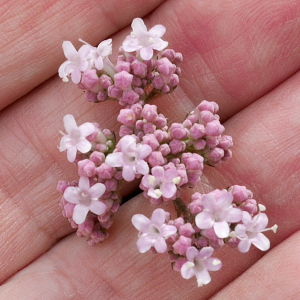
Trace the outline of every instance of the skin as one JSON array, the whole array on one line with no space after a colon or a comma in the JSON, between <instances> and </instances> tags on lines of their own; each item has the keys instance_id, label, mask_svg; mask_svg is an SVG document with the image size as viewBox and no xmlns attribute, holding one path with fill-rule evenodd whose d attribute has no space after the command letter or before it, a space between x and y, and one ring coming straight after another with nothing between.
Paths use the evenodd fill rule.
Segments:
<instances>
[{"instance_id":1,"label":"skin","mask_svg":"<svg viewBox=\"0 0 300 300\"><path fill-rule=\"evenodd\" d=\"M1 64L0 133L1 177L0 194L0 238L1 242L0 277L0 294L3 299L246 299L299 299L300 292L298 276L300 265L297 251L300 246L298 210L299 206L300 144L298 139L300 131L300 76L299 72L300 2L293 0L224 0L202 1L197 0L109 1L47 1L47 4L34 1L6 1L0 0L1 28ZM184 54L180 85L174 93L151 101L172 122L181 121L203 98L220 104L220 115L228 134L234 139L233 160L216 168L206 168L201 182L196 190L201 192L236 184L245 185L252 190L257 200L266 206L270 226L276 223L280 226L277 233L268 232L272 247L266 254L252 246L248 254L243 254L226 246L214 253L224 264L219 272L212 273L212 283L197 289L195 279L185 280L171 269L166 255L139 254L135 246L137 233L130 221L133 214L142 213L149 217L154 208L138 195L122 206L110 231L110 238L96 247L89 247L84 240L77 238L69 224L62 216L58 204L60 195L54 190L59 179L73 180L78 178L75 166L67 162L65 154L56 150L60 137L58 131L63 129L62 118L67 113L73 114L79 124L88 121L100 123L102 128L117 130L116 117L120 108L117 103L107 102L96 105L85 101L82 92L70 83L64 84L57 75L57 69L64 60L61 46L62 40L70 40L78 47L78 37L94 45L111 36L115 49L130 31L130 23L134 17L143 17L149 29L156 24L162 24L168 29L164 39L169 41L170 47ZM128 195L136 189L137 184L129 184L123 194Z\"/></svg>"}]
</instances>

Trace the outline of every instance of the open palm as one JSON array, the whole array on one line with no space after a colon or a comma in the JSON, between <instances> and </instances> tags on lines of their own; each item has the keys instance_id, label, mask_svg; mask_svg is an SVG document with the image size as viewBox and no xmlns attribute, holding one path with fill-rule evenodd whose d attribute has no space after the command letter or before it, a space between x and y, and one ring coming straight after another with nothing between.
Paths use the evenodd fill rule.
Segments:
<instances>
[{"instance_id":1,"label":"open palm","mask_svg":"<svg viewBox=\"0 0 300 300\"><path fill-rule=\"evenodd\" d=\"M1 25L1 75L0 152L1 156L0 211L0 283L0 299L209 299L298 299L300 292L297 274L300 267L297 251L300 247L299 227L300 161L300 77L299 72L300 2L292 0L275 0L253 1L242 0L182 1L178 0L128 1L57 1L37 2L31 0L25 4L21 1L0 1ZM223 263L222 269L212 275L212 283L197 289L195 280L185 280L170 268L166 255L140 254L136 248L136 231L130 221L132 214L141 213L150 216L154 207L141 196L136 196L122 206L117 214L108 239L102 244L90 248L83 239L77 238L69 224L62 216L58 205L60 195L54 190L59 179L72 180L77 178L76 169L57 148L60 139L58 131L62 129L62 117L69 112L81 123L88 121L100 123L103 128L118 129L116 118L120 108L117 103L107 102L96 105L85 101L82 92L71 84L63 84L57 74L57 70L63 59L61 44L63 40L77 41L79 37L94 45L114 34L115 48L129 32L128 26L134 17L143 17L147 25L163 24L167 29L165 37L171 47L184 55L180 85L172 94L160 97L152 101L171 122L180 121L203 99L218 102L227 133L234 139L233 158L229 163L216 168L206 168L198 191L227 187L234 184L245 185L252 190L257 200L266 206L271 225L276 223L280 226L277 235L269 233L272 249L266 254L251 248L246 255L226 246L215 254ZM128 195L136 189L138 184L125 187L124 195Z\"/></svg>"}]
</instances>

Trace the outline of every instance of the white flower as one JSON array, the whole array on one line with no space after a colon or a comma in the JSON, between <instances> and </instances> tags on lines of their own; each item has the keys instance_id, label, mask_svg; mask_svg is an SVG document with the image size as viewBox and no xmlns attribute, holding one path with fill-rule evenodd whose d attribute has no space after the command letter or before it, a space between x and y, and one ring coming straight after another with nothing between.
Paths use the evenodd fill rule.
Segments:
<instances>
[{"instance_id":1,"label":"white flower","mask_svg":"<svg viewBox=\"0 0 300 300\"><path fill-rule=\"evenodd\" d=\"M95 128L93 124L88 122L83 124L78 127L74 118L72 115L68 114L69 115L65 115L63 119L65 128L67 133L66 135L62 133L64 135L61 140L59 148L60 152L67 150L67 157L70 162L74 161L76 157L77 150L82 153L86 153L91 150L92 144L85 138L90 135L94 132Z\"/></svg>"},{"instance_id":2,"label":"white flower","mask_svg":"<svg viewBox=\"0 0 300 300\"><path fill-rule=\"evenodd\" d=\"M123 43L123 47L124 51L129 52L140 51L140 55L143 60L150 60L153 56L153 50L157 50L160 51L164 49L168 46L168 42L162 40L161 37L166 33L166 28L162 25L156 25L148 31L142 19L136 17L133 21L131 26L133 30L129 36L125 39Z\"/></svg>"},{"instance_id":3,"label":"white flower","mask_svg":"<svg viewBox=\"0 0 300 300\"><path fill-rule=\"evenodd\" d=\"M97 48L93 47L91 52L91 56L93 61L96 68L96 69L101 70L104 68L104 61L112 52L112 39L107 39L109 40L105 40L100 43Z\"/></svg>"},{"instance_id":4,"label":"white flower","mask_svg":"<svg viewBox=\"0 0 300 300\"><path fill-rule=\"evenodd\" d=\"M151 219L149 219L145 216L141 214L137 214L132 217L132 222L135 228L140 231L140 235L137 244L138 249L140 253L144 253L152 247L159 253L163 253L167 251L166 239L177 232L177 228L174 226L165 224L166 218L166 213L163 209L159 208L154 210L152 214Z\"/></svg>"},{"instance_id":5,"label":"white flower","mask_svg":"<svg viewBox=\"0 0 300 300\"><path fill-rule=\"evenodd\" d=\"M105 213L107 209L107 205L103 202L98 199L104 194L106 189L105 185L101 183L97 183L90 187L89 178L87 177L80 177L79 182L79 187L70 187L72 186L67 187L65 191L63 196L66 201L75 205L72 218L76 224L81 224L84 222L89 211L93 212L97 215L101 215Z\"/></svg>"},{"instance_id":6,"label":"white flower","mask_svg":"<svg viewBox=\"0 0 300 300\"><path fill-rule=\"evenodd\" d=\"M251 216L247 211L243 211L242 224L238 224L235 229L235 235L240 241L238 245L238 250L243 253L248 252L250 248L251 244L252 244L262 251L267 251L270 247L270 241L262 232L270 230L276 232L278 226L276 225L270 228L266 228L268 221L268 216L264 213L260 213L255 216L252 219Z\"/></svg>"},{"instance_id":7,"label":"white flower","mask_svg":"<svg viewBox=\"0 0 300 300\"><path fill-rule=\"evenodd\" d=\"M63 50L65 55L68 60L63 63L58 69L59 75L64 81L68 81L68 77L70 74L72 79L73 83L78 84L81 79L81 73L91 68L91 64L87 57L90 52L92 48L90 45L85 45L81 46L78 52L70 41L64 41L62 45Z\"/></svg>"},{"instance_id":8,"label":"white flower","mask_svg":"<svg viewBox=\"0 0 300 300\"><path fill-rule=\"evenodd\" d=\"M216 258L212 258L211 256L214 251L212 247L205 247L198 251L195 247L191 247L187 249L186 255L188 261L183 264L181 268L181 274L184 279L189 279L195 275L197 279L198 287L208 284L212 280L208 271L215 271L219 270L222 266L222 264L220 260Z\"/></svg>"},{"instance_id":9,"label":"white flower","mask_svg":"<svg viewBox=\"0 0 300 300\"><path fill-rule=\"evenodd\" d=\"M105 163L111 167L123 167L122 172L123 177L126 181L130 181L134 180L136 174L140 174L145 175L149 173L149 167L147 163L144 159L152 152L152 148L148 145L143 144L139 143L137 145L135 137L131 136L123 136L120 140L117 146L118 152L110 153L106 158Z\"/></svg>"}]
</instances>

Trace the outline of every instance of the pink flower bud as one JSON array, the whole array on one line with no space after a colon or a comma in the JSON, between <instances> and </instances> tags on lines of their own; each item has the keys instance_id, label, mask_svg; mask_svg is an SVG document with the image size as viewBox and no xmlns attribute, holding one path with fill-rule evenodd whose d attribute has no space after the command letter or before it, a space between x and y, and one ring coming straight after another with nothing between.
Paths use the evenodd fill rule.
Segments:
<instances>
[{"instance_id":1,"label":"pink flower bud","mask_svg":"<svg viewBox=\"0 0 300 300\"><path fill-rule=\"evenodd\" d=\"M242 210L246 211L250 214L253 215L251 214L256 214L258 210L257 203L258 202L254 199L246 199L248 200L244 201L240 207Z\"/></svg>"},{"instance_id":2,"label":"pink flower bud","mask_svg":"<svg viewBox=\"0 0 300 300\"><path fill-rule=\"evenodd\" d=\"M153 122L157 117L158 116L157 109L156 105L153 105L145 104L142 110L142 116L149 122Z\"/></svg>"},{"instance_id":3,"label":"pink flower bud","mask_svg":"<svg viewBox=\"0 0 300 300\"><path fill-rule=\"evenodd\" d=\"M208 137L206 137L206 143L209 148L214 148L218 145L219 141L218 137L212 136Z\"/></svg>"},{"instance_id":4,"label":"pink flower bud","mask_svg":"<svg viewBox=\"0 0 300 300\"><path fill-rule=\"evenodd\" d=\"M118 60L117 64L115 68L116 72L121 73L123 71L128 72L126 73L130 73L130 64L131 63L127 62L121 60Z\"/></svg>"},{"instance_id":5,"label":"pink flower bud","mask_svg":"<svg viewBox=\"0 0 300 300\"><path fill-rule=\"evenodd\" d=\"M202 171L198 170L199 171L189 171L188 169L187 174L188 180L188 184L193 187L200 181L200 178L202 174Z\"/></svg>"},{"instance_id":6,"label":"pink flower bud","mask_svg":"<svg viewBox=\"0 0 300 300\"><path fill-rule=\"evenodd\" d=\"M233 146L233 144L232 137L230 136L224 135L223 137L222 135L219 141L218 147L222 148L222 149L226 150L231 147Z\"/></svg>"},{"instance_id":7,"label":"pink flower bud","mask_svg":"<svg viewBox=\"0 0 300 300\"><path fill-rule=\"evenodd\" d=\"M99 93L97 95L97 99L99 102L103 102L103 101L107 100L108 96L107 92L103 91L99 91Z\"/></svg>"},{"instance_id":8,"label":"pink flower bud","mask_svg":"<svg viewBox=\"0 0 300 300\"><path fill-rule=\"evenodd\" d=\"M57 185L56 190L59 192L63 194L65 190L69 185L67 181L61 180L60 180Z\"/></svg>"},{"instance_id":9,"label":"pink flower bud","mask_svg":"<svg viewBox=\"0 0 300 300\"><path fill-rule=\"evenodd\" d=\"M183 140L187 138L189 134L189 132L185 127L184 129L183 124L179 123L173 123L170 128L169 131L170 136L172 139Z\"/></svg>"},{"instance_id":10,"label":"pink flower bud","mask_svg":"<svg viewBox=\"0 0 300 300\"><path fill-rule=\"evenodd\" d=\"M89 158L96 166L100 166L105 160L105 155L101 152L96 151L92 152L92 153Z\"/></svg>"},{"instance_id":11,"label":"pink flower bud","mask_svg":"<svg viewBox=\"0 0 300 300\"><path fill-rule=\"evenodd\" d=\"M172 74L168 83L168 85L172 88L174 88L178 86L179 82L179 76L176 74Z\"/></svg>"},{"instance_id":12,"label":"pink flower bud","mask_svg":"<svg viewBox=\"0 0 300 300\"><path fill-rule=\"evenodd\" d=\"M169 61L165 56L157 61L157 71L161 74L165 76L171 75L171 74L175 72L176 66Z\"/></svg>"},{"instance_id":13,"label":"pink flower bud","mask_svg":"<svg viewBox=\"0 0 300 300\"><path fill-rule=\"evenodd\" d=\"M101 179L111 179L114 175L116 171L114 167L112 167L108 166L105 162L98 167L97 166L96 171L98 175Z\"/></svg>"},{"instance_id":14,"label":"pink flower bud","mask_svg":"<svg viewBox=\"0 0 300 300\"><path fill-rule=\"evenodd\" d=\"M176 53L175 52L173 49L165 49L161 54L162 57L166 57L170 62L173 62L175 58Z\"/></svg>"},{"instance_id":15,"label":"pink flower bud","mask_svg":"<svg viewBox=\"0 0 300 300\"><path fill-rule=\"evenodd\" d=\"M133 75L125 71L121 71L121 72L115 74L114 77L114 82L115 86L121 89L122 90L126 90L130 88L131 87L131 83L133 78Z\"/></svg>"},{"instance_id":16,"label":"pink flower bud","mask_svg":"<svg viewBox=\"0 0 300 300\"><path fill-rule=\"evenodd\" d=\"M218 104L214 102L210 102L206 100L203 100L198 106L199 111L209 111L214 114L217 112L218 112L219 108Z\"/></svg>"},{"instance_id":17,"label":"pink flower bud","mask_svg":"<svg viewBox=\"0 0 300 300\"><path fill-rule=\"evenodd\" d=\"M131 64L131 67L133 71L133 74L138 76L142 78L146 77L147 73L147 65L145 63L138 61L140 60L135 59Z\"/></svg>"},{"instance_id":18,"label":"pink flower bud","mask_svg":"<svg viewBox=\"0 0 300 300\"><path fill-rule=\"evenodd\" d=\"M190 129L189 131L190 133L191 138L195 140L199 140L198 139L203 137L205 134L205 128L203 124L195 123Z\"/></svg>"},{"instance_id":19,"label":"pink flower bud","mask_svg":"<svg viewBox=\"0 0 300 300\"><path fill-rule=\"evenodd\" d=\"M154 122L154 123L158 128L162 128L166 126L167 124L167 120L163 114L159 114L156 118Z\"/></svg>"},{"instance_id":20,"label":"pink flower bud","mask_svg":"<svg viewBox=\"0 0 300 300\"><path fill-rule=\"evenodd\" d=\"M214 120L215 119L213 114L209 111L201 111L200 114L200 121L204 124L206 124Z\"/></svg>"},{"instance_id":21,"label":"pink flower bud","mask_svg":"<svg viewBox=\"0 0 300 300\"><path fill-rule=\"evenodd\" d=\"M85 71L82 75L81 82L81 83L86 89L91 90L97 85L99 87L92 91L96 92L100 87L100 85L99 78L96 73L96 70L94 69L90 70Z\"/></svg>"},{"instance_id":22,"label":"pink flower bud","mask_svg":"<svg viewBox=\"0 0 300 300\"><path fill-rule=\"evenodd\" d=\"M143 129L143 130L145 134L151 134L155 132L156 127L153 123L149 122L145 123L144 122Z\"/></svg>"},{"instance_id":23,"label":"pink flower bud","mask_svg":"<svg viewBox=\"0 0 300 300\"><path fill-rule=\"evenodd\" d=\"M113 83L111 78L107 75L106 74L102 74L99 79L99 80L101 87L107 90L110 86L112 86Z\"/></svg>"},{"instance_id":24,"label":"pink flower bud","mask_svg":"<svg viewBox=\"0 0 300 300\"><path fill-rule=\"evenodd\" d=\"M223 125L222 126L218 120L214 120L208 123L207 124L205 130L207 135L212 136L218 136L222 134L225 129Z\"/></svg>"},{"instance_id":25,"label":"pink flower bud","mask_svg":"<svg viewBox=\"0 0 300 300\"><path fill-rule=\"evenodd\" d=\"M113 85L112 85L108 87L108 95L110 98L119 99L122 95L123 93L121 89Z\"/></svg>"},{"instance_id":26,"label":"pink flower bud","mask_svg":"<svg viewBox=\"0 0 300 300\"><path fill-rule=\"evenodd\" d=\"M220 161L224 155L224 150L220 148L217 147L215 148L208 154L208 158L214 163L216 163L220 162Z\"/></svg>"},{"instance_id":27,"label":"pink flower bud","mask_svg":"<svg viewBox=\"0 0 300 300\"><path fill-rule=\"evenodd\" d=\"M104 184L105 184L107 192L108 191L116 191L118 186L118 181L116 179L112 178L111 179L107 179Z\"/></svg>"},{"instance_id":28,"label":"pink flower bud","mask_svg":"<svg viewBox=\"0 0 300 300\"><path fill-rule=\"evenodd\" d=\"M254 198L253 197L253 193L244 186L234 185L235 186L231 186L228 190L233 196L233 202L240 203L245 201L248 199Z\"/></svg>"},{"instance_id":29,"label":"pink flower bud","mask_svg":"<svg viewBox=\"0 0 300 300\"><path fill-rule=\"evenodd\" d=\"M160 75L156 75L152 81L152 83L154 87L154 88L159 90L162 89L162 88L165 84L163 77Z\"/></svg>"},{"instance_id":30,"label":"pink flower bud","mask_svg":"<svg viewBox=\"0 0 300 300\"><path fill-rule=\"evenodd\" d=\"M165 131L159 130L155 130L154 134L158 141L161 143L164 141L168 141L169 140L169 136L167 132Z\"/></svg>"},{"instance_id":31,"label":"pink flower bud","mask_svg":"<svg viewBox=\"0 0 300 300\"><path fill-rule=\"evenodd\" d=\"M171 89L170 88L168 85L164 85L161 90L161 92L165 94L169 93Z\"/></svg>"},{"instance_id":32,"label":"pink flower bud","mask_svg":"<svg viewBox=\"0 0 300 300\"><path fill-rule=\"evenodd\" d=\"M158 152L159 151L161 152L163 156L166 156L170 154L171 150L168 144L163 144L158 148Z\"/></svg>"},{"instance_id":33,"label":"pink flower bud","mask_svg":"<svg viewBox=\"0 0 300 300\"><path fill-rule=\"evenodd\" d=\"M143 137L143 144L145 144L149 145L152 149L152 150L156 150L160 145L156 138L154 134L148 134Z\"/></svg>"},{"instance_id":34,"label":"pink flower bud","mask_svg":"<svg viewBox=\"0 0 300 300\"><path fill-rule=\"evenodd\" d=\"M121 109L119 115L118 114L117 120L121 123L128 126L133 125L134 125L136 121L136 117L134 111L130 109Z\"/></svg>"},{"instance_id":35,"label":"pink flower bud","mask_svg":"<svg viewBox=\"0 0 300 300\"><path fill-rule=\"evenodd\" d=\"M135 92L132 90L127 90L129 91L124 91L120 99L119 103L122 105L128 105L126 104L132 105L137 102L138 102L139 98L139 95Z\"/></svg>"},{"instance_id":36,"label":"pink flower bud","mask_svg":"<svg viewBox=\"0 0 300 300\"><path fill-rule=\"evenodd\" d=\"M184 151L186 148L186 144L182 141L175 139L173 139L169 144L171 151L172 154L177 154Z\"/></svg>"},{"instance_id":37,"label":"pink flower bud","mask_svg":"<svg viewBox=\"0 0 300 300\"><path fill-rule=\"evenodd\" d=\"M78 162L78 172L79 176L91 177L96 174L96 169L95 165L92 161L88 159L85 159Z\"/></svg>"},{"instance_id":38,"label":"pink flower bud","mask_svg":"<svg viewBox=\"0 0 300 300\"><path fill-rule=\"evenodd\" d=\"M85 93L85 97L87 101L91 102L95 102L96 103L98 99L97 98L97 94L89 90L88 89Z\"/></svg>"},{"instance_id":39,"label":"pink flower bud","mask_svg":"<svg viewBox=\"0 0 300 300\"><path fill-rule=\"evenodd\" d=\"M151 167L160 166L166 163L166 159L163 157L161 152L159 151L154 151L149 155L148 162L149 163Z\"/></svg>"},{"instance_id":40,"label":"pink flower bud","mask_svg":"<svg viewBox=\"0 0 300 300\"><path fill-rule=\"evenodd\" d=\"M186 237L190 238L195 232L195 231L192 226L191 223L186 223L181 226L180 226L179 230L179 234Z\"/></svg>"},{"instance_id":41,"label":"pink flower bud","mask_svg":"<svg viewBox=\"0 0 300 300\"><path fill-rule=\"evenodd\" d=\"M193 144L193 145L196 150L202 150L204 149L206 145L206 141L202 139L198 139L200 140L196 140Z\"/></svg>"},{"instance_id":42,"label":"pink flower bud","mask_svg":"<svg viewBox=\"0 0 300 300\"><path fill-rule=\"evenodd\" d=\"M181 160L184 164L188 170L203 170L203 157L196 153L183 153L181 157Z\"/></svg>"},{"instance_id":43,"label":"pink flower bud","mask_svg":"<svg viewBox=\"0 0 300 300\"><path fill-rule=\"evenodd\" d=\"M173 245L174 252L180 255L185 255L188 248L191 247L191 242L192 242L191 238L189 238L185 236L181 235L179 238Z\"/></svg>"},{"instance_id":44,"label":"pink flower bud","mask_svg":"<svg viewBox=\"0 0 300 300\"><path fill-rule=\"evenodd\" d=\"M124 136L133 134L133 128L125 125L122 125L120 128L119 132L119 136L122 137Z\"/></svg>"}]
</instances>

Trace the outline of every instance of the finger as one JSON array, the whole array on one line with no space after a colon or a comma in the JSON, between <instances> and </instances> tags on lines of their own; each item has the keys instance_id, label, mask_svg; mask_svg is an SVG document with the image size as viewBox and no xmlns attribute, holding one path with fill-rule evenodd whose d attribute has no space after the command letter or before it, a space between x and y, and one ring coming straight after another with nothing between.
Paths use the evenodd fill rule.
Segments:
<instances>
[{"instance_id":1,"label":"finger","mask_svg":"<svg viewBox=\"0 0 300 300\"><path fill-rule=\"evenodd\" d=\"M184 54L184 60L182 64L183 77L180 83L180 87L188 98L192 100L194 106L198 104L199 100L206 99L215 101L220 105L223 121L229 117L268 92L299 70L300 63L299 48L299 37L300 29L298 19L300 12L300 3L293 1L275 1L271 0L261 1L188 1L183 4L181 0L173 1L167 14L174 17L164 19L164 24L168 28L167 37L171 41L170 46ZM176 114L173 108L174 98L172 94L165 103L160 103ZM187 109L186 104L179 104L183 117ZM182 18L183 14L190 17ZM168 2L162 6L166 7Z\"/></svg>"},{"instance_id":2,"label":"finger","mask_svg":"<svg viewBox=\"0 0 300 300\"><path fill-rule=\"evenodd\" d=\"M266 294L269 299L279 300L284 299L297 299L300 293L299 286L299 278L298 276L300 267L299 262L298 255L300 244L299 232L297 232L267 254L251 267L243 274L213 297L211 299L215 300L228 299L243 299L247 300L265 298Z\"/></svg>"},{"instance_id":3,"label":"finger","mask_svg":"<svg viewBox=\"0 0 300 300\"><path fill-rule=\"evenodd\" d=\"M90 285L81 284L76 286L76 293L83 295L90 293L94 297L102 295L105 300L115 294L117 298L154 299L167 293L166 299L206 299L228 284L242 274L264 254L253 247L248 254L239 253L237 249L223 248L214 253L224 263L221 271L212 274L212 283L202 288L200 293L194 280L184 281L179 274L167 267L168 261L165 255L139 254L135 248L136 231L130 224L130 218L135 213L141 213L149 216L154 208L150 205L146 205L141 195L122 206L111 232L111 236L109 241L92 249L81 244L76 237L71 237L62 241L39 260L29 266L3 286L2 292L15 297L21 292L27 291L28 295L34 295L35 291L45 292L43 282L47 282L47 289L53 285L53 289L58 289L60 294L71 289L78 282L106 282L97 288L94 292ZM300 191L298 180L300 174L298 142L293 137L299 134L299 113L300 89L298 84L300 77L299 73L271 93L251 105L229 120L226 124L229 132L237 142L235 148L235 157L230 164L213 170L218 174L205 171L205 176L208 183L212 186L221 188L233 184L244 184L253 191L258 202L266 205L271 227L276 222L280 229L276 235L268 234L274 247L299 229L299 222L295 221L295 213L299 208L299 202L295 200ZM56 282L63 282L62 277L67 278L66 272L74 274L67 284L58 286ZM55 265L50 277L42 271ZM38 274L32 279L33 274Z\"/></svg>"},{"instance_id":4,"label":"finger","mask_svg":"<svg viewBox=\"0 0 300 300\"><path fill-rule=\"evenodd\" d=\"M1 96L0 109L6 106L25 94L56 73L58 65L63 61L61 46L63 40L72 40L76 45L80 44L77 39L87 37L90 44L97 43L130 23L135 16L143 16L156 8L163 0L148 1L139 6L140 1L101 1L75 1L53 1L43 2L27 1L25 5L24 1L0 1L1 29L0 35L1 45L1 61L0 72L2 76L0 91ZM115 13L122 10L121 14Z\"/></svg>"}]
</instances>

